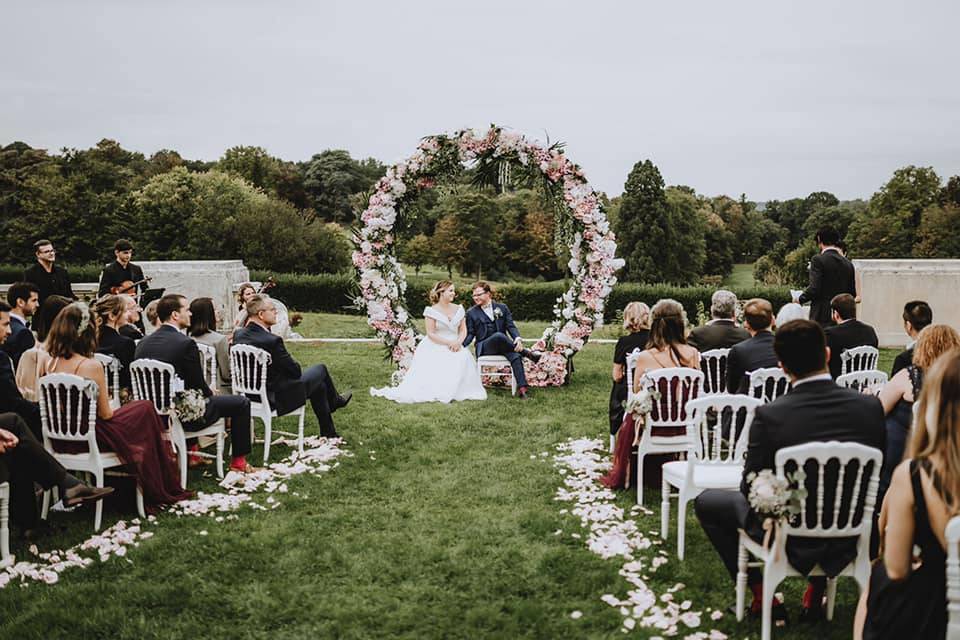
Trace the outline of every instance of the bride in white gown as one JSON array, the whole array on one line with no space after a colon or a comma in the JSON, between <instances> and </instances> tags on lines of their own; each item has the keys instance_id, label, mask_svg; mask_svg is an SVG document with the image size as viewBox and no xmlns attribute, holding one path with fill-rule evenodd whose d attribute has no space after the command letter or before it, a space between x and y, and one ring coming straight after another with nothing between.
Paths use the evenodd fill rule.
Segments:
<instances>
[{"instance_id":1,"label":"bride in white gown","mask_svg":"<svg viewBox=\"0 0 960 640\"><path fill-rule=\"evenodd\" d=\"M487 397L473 356L470 351L461 345L466 335L465 312L463 306L454 304L455 288L450 281L440 281L430 291L430 299L433 305L424 309L426 333L415 351L409 368L400 385L378 389L371 388L369 393L402 403L437 402L450 402L456 400L483 400Z\"/></svg>"}]
</instances>

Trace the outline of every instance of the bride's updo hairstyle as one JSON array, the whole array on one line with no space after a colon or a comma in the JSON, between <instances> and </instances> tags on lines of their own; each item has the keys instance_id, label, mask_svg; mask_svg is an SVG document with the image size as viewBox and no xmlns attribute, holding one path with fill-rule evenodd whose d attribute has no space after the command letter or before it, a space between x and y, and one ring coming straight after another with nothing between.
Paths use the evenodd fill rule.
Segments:
<instances>
[{"instance_id":1,"label":"bride's updo hairstyle","mask_svg":"<svg viewBox=\"0 0 960 640\"><path fill-rule=\"evenodd\" d=\"M651 325L647 348L654 348L662 351L669 349L677 362L683 362L676 344L686 344L685 335L686 316L683 306L674 299L660 299L651 310Z\"/></svg>"},{"instance_id":2,"label":"bride's updo hairstyle","mask_svg":"<svg viewBox=\"0 0 960 640\"><path fill-rule=\"evenodd\" d=\"M429 293L429 299L432 305L438 303L443 292L448 288L453 285L453 282L446 280L441 280L433 286Z\"/></svg>"},{"instance_id":3,"label":"bride's updo hairstyle","mask_svg":"<svg viewBox=\"0 0 960 640\"><path fill-rule=\"evenodd\" d=\"M60 311L54 320L46 340L46 349L50 356L57 358L69 358L75 354L91 357L96 349L97 341L95 322L90 310L84 302L74 302Z\"/></svg>"}]
</instances>

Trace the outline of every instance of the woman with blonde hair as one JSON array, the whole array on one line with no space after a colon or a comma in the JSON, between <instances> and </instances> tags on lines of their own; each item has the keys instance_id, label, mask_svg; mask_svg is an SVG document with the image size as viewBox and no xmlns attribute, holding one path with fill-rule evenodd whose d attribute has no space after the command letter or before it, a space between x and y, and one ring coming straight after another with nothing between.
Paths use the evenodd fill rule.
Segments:
<instances>
[{"instance_id":1,"label":"woman with blonde hair","mask_svg":"<svg viewBox=\"0 0 960 640\"><path fill-rule=\"evenodd\" d=\"M651 324L646 348L637 358L633 379L634 390L639 391L644 373L657 369L682 367L700 369L700 352L686 343L686 314L681 304L674 299L660 299L651 310ZM633 447L636 443L639 434L632 414L627 414L617 434L613 468L600 482L612 488L629 488ZM674 455L648 456L645 460L644 477L636 480L656 489L661 486L661 467L665 462L675 459ZM680 435L684 429L662 428L656 434L665 436Z\"/></svg>"},{"instance_id":2,"label":"woman with blonde hair","mask_svg":"<svg viewBox=\"0 0 960 640\"><path fill-rule=\"evenodd\" d=\"M919 400L916 424L911 437L909 457L897 466L880 514L881 558L873 566L868 588L861 598L855 621L854 637L869 640L912 638L944 638L947 624L945 571L946 551L945 528L951 517L960 513L960 349L954 348L943 354L929 367Z\"/></svg>"},{"instance_id":3,"label":"woman with blonde hair","mask_svg":"<svg viewBox=\"0 0 960 640\"><path fill-rule=\"evenodd\" d=\"M126 317L128 309L124 296L108 294L97 300L94 307L97 318L97 345L96 352L113 356L119 361L119 386L123 389L130 390L132 386L129 367L135 357L135 351L136 345L134 340L120 333L120 327L126 323Z\"/></svg>"},{"instance_id":4,"label":"woman with blonde hair","mask_svg":"<svg viewBox=\"0 0 960 640\"><path fill-rule=\"evenodd\" d=\"M950 326L943 324L931 324L924 328L918 335L913 354L912 363L895 374L881 389L879 397L886 413L886 449L881 473L878 500L882 499L890 483L893 471L900 462L904 452L913 419L913 405L921 390L924 372L945 352L960 347L960 334Z\"/></svg>"},{"instance_id":5,"label":"woman with blonde hair","mask_svg":"<svg viewBox=\"0 0 960 640\"><path fill-rule=\"evenodd\" d=\"M649 336L650 320L650 308L643 302L634 301L627 304L623 312L623 328L629 333L618 339L614 351L612 374L613 384L610 395L609 406L610 434L615 436L622 423L624 415L624 409L623 405L627 398L626 375L626 357L635 350L641 350L645 348Z\"/></svg>"},{"instance_id":6,"label":"woman with blonde hair","mask_svg":"<svg viewBox=\"0 0 960 640\"><path fill-rule=\"evenodd\" d=\"M64 308L54 320L46 341L46 352L41 352L38 364L42 375L57 373L76 375L93 381L97 384L96 419L96 434L98 445L102 450L114 452L132 468L147 505L153 507L171 504L191 496L180 486L179 474L169 442L163 436L163 425L151 402L147 400L133 401L116 410L111 409L103 367L93 356L97 343L94 320L85 303L75 302ZM74 442L59 442L54 440L52 444L55 451L67 453L80 453L85 451L85 445Z\"/></svg>"},{"instance_id":7,"label":"woman with blonde hair","mask_svg":"<svg viewBox=\"0 0 960 640\"><path fill-rule=\"evenodd\" d=\"M441 280L434 285L429 294L431 305L424 309L426 335L416 348L411 363L399 386L370 390L371 395L383 397L401 403L436 402L450 402L456 400L482 400L486 398L474 357L463 345L467 333L464 306L455 303L456 293L454 284L448 280Z\"/></svg>"}]
</instances>

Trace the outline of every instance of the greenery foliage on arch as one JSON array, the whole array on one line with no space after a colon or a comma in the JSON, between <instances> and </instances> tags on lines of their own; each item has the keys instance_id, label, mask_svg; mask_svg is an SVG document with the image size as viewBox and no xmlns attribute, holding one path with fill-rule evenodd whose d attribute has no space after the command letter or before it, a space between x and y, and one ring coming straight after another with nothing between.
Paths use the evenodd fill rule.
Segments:
<instances>
[{"instance_id":1,"label":"greenery foliage on arch","mask_svg":"<svg viewBox=\"0 0 960 640\"><path fill-rule=\"evenodd\" d=\"M403 300L406 284L404 273L394 254L394 227L398 218L419 193L457 175L466 167L473 168L481 182L498 183L511 168L521 180L541 182L547 195L557 204L557 240L566 243L570 257L567 265L573 277L571 286L554 307L555 320L533 347L545 354L538 364L524 360L528 379L533 386L561 385L565 381L567 359L582 347L595 326L602 324L605 300L616 282L615 271L624 265L615 255L616 243L597 193L588 184L580 168L567 159L559 143L545 148L515 133L492 125L484 134L469 130L424 138L412 156L389 169L378 182L361 217L363 227L358 231L352 259L358 273L360 294L355 303L367 311L368 323L389 348L390 357L399 367L392 380L397 384L408 368L417 342L417 331Z\"/></svg>"}]
</instances>

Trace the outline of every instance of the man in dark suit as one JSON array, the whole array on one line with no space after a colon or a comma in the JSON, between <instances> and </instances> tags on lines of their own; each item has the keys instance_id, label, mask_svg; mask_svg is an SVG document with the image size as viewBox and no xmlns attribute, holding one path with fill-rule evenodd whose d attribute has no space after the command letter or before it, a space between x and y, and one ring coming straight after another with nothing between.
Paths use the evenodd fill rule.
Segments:
<instances>
[{"instance_id":1,"label":"man in dark suit","mask_svg":"<svg viewBox=\"0 0 960 640\"><path fill-rule=\"evenodd\" d=\"M0 413L13 412L24 420L38 440L42 440L41 418L38 404L24 399L17 386L15 376L15 368L11 359L5 350L0 349ZM0 346L4 343L11 332L11 307L5 302L0 299Z\"/></svg>"},{"instance_id":2,"label":"man in dark suit","mask_svg":"<svg viewBox=\"0 0 960 640\"><path fill-rule=\"evenodd\" d=\"M726 349L751 337L745 328L737 327L735 320L737 301L736 295L729 291L720 289L713 293L711 300L711 312L712 320L703 326L694 328L687 339L688 344L698 349L701 353L714 349Z\"/></svg>"},{"instance_id":3,"label":"man in dark suit","mask_svg":"<svg viewBox=\"0 0 960 640\"><path fill-rule=\"evenodd\" d=\"M18 366L21 355L26 351L34 346L36 341L32 332L26 324L36 311L38 306L38 288L31 282L18 282L10 286L7 295L7 300L11 307L10 315L11 321L10 325L11 333L3 344L3 350L7 352L13 362L14 370Z\"/></svg>"},{"instance_id":4,"label":"man in dark suit","mask_svg":"<svg viewBox=\"0 0 960 640\"><path fill-rule=\"evenodd\" d=\"M750 338L732 346L727 359L727 375L726 388L728 392L744 394L749 392L747 374L757 369L777 366L778 360L773 346L774 336L771 330L773 322L773 312L771 303L764 299L756 298L748 301L744 306L744 319Z\"/></svg>"},{"instance_id":5,"label":"man in dark suit","mask_svg":"<svg viewBox=\"0 0 960 640\"><path fill-rule=\"evenodd\" d=\"M779 328L775 336L774 347L782 368L792 381L793 391L757 409L749 434L749 443L740 491L706 490L695 500L696 515L734 580L737 572L738 529L744 529L756 540L762 540L761 518L752 512L747 499L749 488L748 475L764 469L773 469L776 452L785 447L812 442L835 441L860 443L884 451L885 438L883 409L877 397L838 387L830 377L826 365L829 355L824 334L818 324L808 320L794 320ZM835 575L856 556L856 539L791 538L786 548L787 558L793 567L805 574L818 565L829 575ZM822 597L825 581L811 579L804 601L801 619L818 619L822 614ZM754 594L752 612L759 612L763 597L773 597L762 593L762 577L758 569L751 569L747 580ZM832 504L834 495L828 482L836 483L836 471L831 479L828 470L824 495L826 503ZM806 488L816 490L817 477L807 477ZM777 606L780 616L784 615L782 606Z\"/></svg>"},{"instance_id":6,"label":"man in dark suit","mask_svg":"<svg viewBox=\"0 0 960 640\"><path fill-rule=\"evenodd\" d=\"M856 296L855 270L851 261L842 254L838 247L840 237L837 231L829 227L824 227L817 232L816 241L820 252L811 259L808 286L794 301L801 304L810 303L809 319L817 322L823 327L832 325L830 301L841 292Z\"/></svg>"},{"instance_id":7,"label":"man in dark suit","mask_svg":"<svg viewBox=\"0 0 960 640\"><path fill-rule=\"evenodd\" d=\"M23 280L34 283L37 287L39 292L39 305L43 303L49 295L56 294L76 301L77 297L73 292L68 272L62 267L55 265L56 251L49 240L41 239L34 243L35 254L38 262L24 272Z\"/></svg>"},{"instance_id":8,"label":"man in dark suit","mask_svg":"<svg viewBox=\"0 0 960 640\"><path fill-rule=\"evenodd\" d=\"M64 506L71 507L85 502L99 500L113 492L113 487L97 488L88 486L67 472L61 464L47 451L20 417L13 413L1 413L0 418L0 483L9 481L13 521L21 528L21 536L28 540L35 540L43 534L42 523L39 519L34 482L47 490L58 486Z\"/></svg>"},{"instance_id":9,"label":"man in dark suit","mask_svg":"<svg viewBox=\"0 0 960 640\"><path fill-rule=\"evenodd\" d=\"M110 288L119 287L126 282L137 285L127 290L116 292L120 294L129 294L135 297L141 291L146 290L147 284L143 283L144 277L142 269L131 261L134 247L128 239L118 239L114 246L115 261L106 266L102 271L98 292L98 298L112 292Z\"/></svg>"},{"instance_id":10,"label":"man in dark suit","mask_svg":"<svg viewBox=\"0 0 960 640\"><path fill-rule=\"evenodd\" d=\"M173 365L177 376L183 381L185 389L199 390L206 399L206 411L200 425L183 424L185 431L206 427L223 418L231 418L230 432L232 445L231 469L242 472L247 472L255 470L246 460L246 455L251 452L250 403L246 397L235 395L214 395L207 384L198 347L184 332L190 326L190 313L188 301L183 295L172 294L163 296L157 304L157 313L161 326L137 345L135 355L137 359L150 358Z\"/></svg>"},{"instance_id":11,"label":"man in dark suit","mask_svg":"<svg viewBox=\"0 0 960 640\"><path fill-rule=\"evenodd\" d=\"M283 338L272 333L270 329L277 321L277 307L268 295L256 294L246 303L247 325L233 333L233 343L251 345L267 351L272 357L267 369L267 394L272 408L281 416L300 407L309 399L319 424L321 436L331 438L339 438L331 414L349 403L353 393L339 394L325 365L317 364L304 371L285 348Z\"/></svg>"},{"instance_id":12,"label":"man in dark suit","mask_svg":"<svg viewBox=\"0 0 960 640\"><path fill-rule=\"evenodd\" d=\"M510 364L517 386L517 396L521 399L528 399L528 386L521 358L525 357L538 363L542 355L525 348L509 309L506 305L492 301L491 287L487 282L479 281L473 285L472 294L475 305L468 310L465 317L467 333L462 346L467 347L476 339L476 357L487 355L498 355L506 357Z\"/></svg>"},{"instance_id":13,"label":"man in dark suit","mask_svg":"<svg viewBox=\"0 0 960 640\"><path fill-rule=\"evenodd\" d=\"M831 300L832 319L835 324L825 329L826 338L831 354L829 365L831 375L835 380L842 372L842 362L841 355L845 350L860 346L878 347L878 338L874 328L856 319L856 303L853 295L844 293L836 296Z\"/></svg>"},{"instance_id":14,"label":"man in dark suit","mask_svg":"<svg viewBox=\"0 0 960 640\"><path fill-rule=\"evenodd\" d=\"M905 331L911 339L905 350L896 356L890 374L890 379L900 370L905 368L912 363L915 342L920 331L925 327L933 323L932 309L925 301L914 300L905 304L902 316Z\"/></svg>"}]
</instances>

